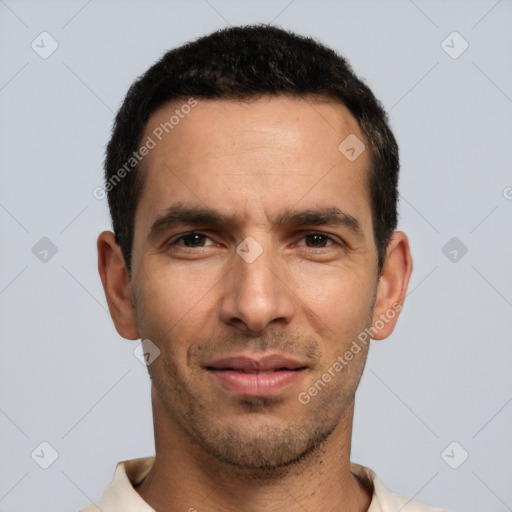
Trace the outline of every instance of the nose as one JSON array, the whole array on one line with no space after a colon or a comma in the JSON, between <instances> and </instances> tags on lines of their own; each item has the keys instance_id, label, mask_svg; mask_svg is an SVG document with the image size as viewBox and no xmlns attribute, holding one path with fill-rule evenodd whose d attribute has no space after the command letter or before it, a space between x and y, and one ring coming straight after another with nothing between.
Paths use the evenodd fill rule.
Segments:
<instances>
[{"instance_id":1,"label":"nose","mask_svg":"<svg viewBox=\"0 0 512 512\"><path fill-rule=\"evenodd\" d=\"M292 288L283 266L278 264L275 258L270 254L270 250L266 250L255 260L250 263L235 253L232 269L226 276L225 286L220 307L220 317L222 322L229 325L243 330L247 333L258 334L270 327L289 324L293 317L295 308Z\"/></svg>"}]
</instances>

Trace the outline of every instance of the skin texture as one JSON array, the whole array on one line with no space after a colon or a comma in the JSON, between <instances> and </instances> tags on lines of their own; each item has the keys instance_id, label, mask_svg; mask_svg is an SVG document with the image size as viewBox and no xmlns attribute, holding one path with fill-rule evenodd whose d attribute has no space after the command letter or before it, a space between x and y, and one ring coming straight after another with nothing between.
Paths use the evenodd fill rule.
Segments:
<instances>
[{"instance_id":1,"label":"skin texture","mask_svg":"<svg viewBox=\"0 0 512 512\"><path fill-rule=\"evenodd\" d=\"M119 334L128 339L150 339L161 353L150 365L156 451L155 465L137 491L157 511L196 509L200 512L219 510L248 511L298 510L321 511L366 511L371 499L350 471L350 449L355 392L364 367L369 345L360 344L361 350L305 405L297 397L316 383L364 330L404 300L412 265L407 237L399 231L394 233L380 277L378 273L368 187L369 151L365 151L354 161L349 161L337 147L350 133L365 141L357 122L342 104L308 98L264 97L249 101L203 100L144 158L145 183L136 213L131 280L112 232L103 232L98 239L99 269L113 321ZM257 357L276 352L299 361L305 368L295 382L272 395L244 396L224 388L205 366L214 359L239 354ZM229 219L220 225L198 222L164 226L150 235L153 223L175 206L215 210ZM276 223L277 218L293 211L342 211L359 225L326 223L320 225ZM143 140L181 105L173 102L151 116ZM262 254L249 263L235 251L248 236L256 241ZM380 340L390 335L397 320L398 313L372 336ZM199 235L179 238L192 231Z\"/></svg>"}]
</instances>

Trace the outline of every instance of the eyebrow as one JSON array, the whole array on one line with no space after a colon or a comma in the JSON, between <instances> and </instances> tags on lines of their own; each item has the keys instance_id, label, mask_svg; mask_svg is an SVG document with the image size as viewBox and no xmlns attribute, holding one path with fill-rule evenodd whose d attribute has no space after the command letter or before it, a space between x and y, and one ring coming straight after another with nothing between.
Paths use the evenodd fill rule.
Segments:
<instances>
[{"instance_id":1,"label":"eyebrow","mask_svg":"<svg viewBox=\"0 0 512 512\"><path fill-rule=\"evenodd\" d=\"M363 233L361 225L357 219L351 215L334 206L321 208L300 210L290 210L279 216L276 220L275 226L295 226L310 225L314 226L327 225L346 227L355 234L362 237Z\"/></svg>"},{"instance_id":2,"label":"eyebrow","mask_svg":"<svg viewBox=\"0 0 512 512\"><path fill-rule=\"evenodd\" d=\"M167 208L166 213L155 220L151 226L148 238L154 240L158 239L161 234L169 230L183 225L217 227L233 226L238 224L234 216L224 214L208 207L196 206L189 206L179 203ZM298 210L289 210L279 215L273 220L272 224L277 227L296 226L318 226L325 225L346 227L357 236L363 237L363 231L361 225L357 219L351 215L334 206Z\"/></svg>"}]
</instances>

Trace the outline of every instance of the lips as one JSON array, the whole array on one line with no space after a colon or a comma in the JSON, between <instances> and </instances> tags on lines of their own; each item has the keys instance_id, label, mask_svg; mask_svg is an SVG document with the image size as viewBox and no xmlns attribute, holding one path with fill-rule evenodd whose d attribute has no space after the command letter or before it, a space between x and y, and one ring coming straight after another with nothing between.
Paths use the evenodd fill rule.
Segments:
<instances>
[{"instance_id":1,"label":"lips","mask_svg":"<svg viewBox=\"0 0 512 512\"><path fill-rule=\"evenodd\" d=\"M245 396L267 396L278 393L299 380L303 375L307 367L299 361L277 354L272 354L261 357L252 357L241 355L218 359L208 363L205 368L224 388L234 393Z\"/></svg>"},{"instance_id":2,"label":"lips","mask_svg":"<svg viewBox=\"0 0 512 512\"><path fill-rule=\"evenodd\" d=\"M273 354L258 358L254 358L246 356L235 356L219 359L207 364L207 368L217 370L233 370L245 373L250 373L269 372L281 370L295 370L306 366L300 362L277 354Z\"/></svg>"}]
</instances>

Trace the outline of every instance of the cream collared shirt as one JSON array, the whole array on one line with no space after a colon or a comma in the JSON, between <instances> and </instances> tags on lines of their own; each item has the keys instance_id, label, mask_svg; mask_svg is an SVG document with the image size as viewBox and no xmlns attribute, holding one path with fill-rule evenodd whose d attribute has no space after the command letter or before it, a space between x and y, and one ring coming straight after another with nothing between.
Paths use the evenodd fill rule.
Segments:
<instances>
[{"instance_id":1,"label":"cream collared shirt","mask_svg":"<svg viewBox=\"0 0 512 512\"><path fill-rule=\"evenodd\" d=\"M133 487L141 483L149 472L154 462L154 457L147 457L120 462L117 465L113 481L107 486L101 502L89 506L79 512L156 512L141 497ZM446 512L440 509L433 508L414 500L410 500L402 496L389 492L376 477L373 471L363 466L352 464L351 470L363 484L373 489L373 497L368 512Z\"/></svg>"}]
</instances>

